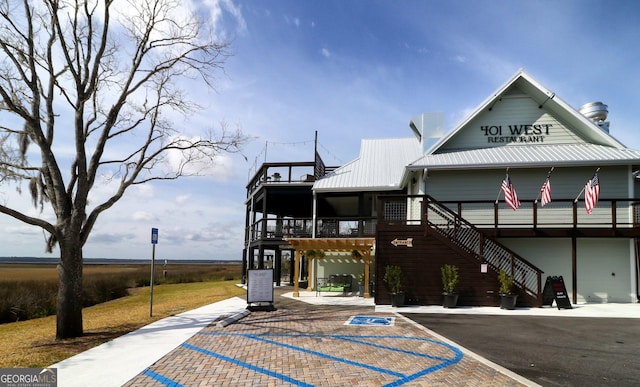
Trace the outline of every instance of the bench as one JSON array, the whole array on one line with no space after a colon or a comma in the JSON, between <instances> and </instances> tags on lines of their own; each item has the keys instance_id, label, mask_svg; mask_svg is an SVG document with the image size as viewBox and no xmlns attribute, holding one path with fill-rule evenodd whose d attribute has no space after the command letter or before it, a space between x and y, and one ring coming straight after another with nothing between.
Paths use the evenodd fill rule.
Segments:
<instances>
[{"instance_id":1,"label":"bench","mask_svg":"<svg viewBox=\"0 0 640 387\"><path fill-rule=\"evenodd\" d=\"M341 292L345 295L352 290L352 283L353 277L350 275L330 275L330 278L317 278L316 289L317 293L322 292Z\"/></svg>"}]
</instances>

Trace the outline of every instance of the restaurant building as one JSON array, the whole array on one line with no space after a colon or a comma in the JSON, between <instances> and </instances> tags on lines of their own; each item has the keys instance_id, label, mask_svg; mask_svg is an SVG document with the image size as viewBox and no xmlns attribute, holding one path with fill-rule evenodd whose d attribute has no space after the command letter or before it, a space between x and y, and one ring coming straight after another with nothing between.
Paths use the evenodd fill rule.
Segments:
<instances>
[{"instance_id":1,"label":"restaurant building","mask_svg":"<svg viewBox=\"0 0 640 387\"><path fill-rule=\"evenodd\" d=\"M498 272L502 269L514 276L520 305L542 306L545 278L562 276L572 303L593 302L637 302L638 296L640 225L640 151L627 148L610 133L606 104L592 102L576 110L525 72L520 70L456 127L444 136L442 114L424 114L409 121L412 137L363 140L357 159L340 167L326 168L317 154L308 178L275 183L266 168L254 176L248 187L246 247L243 258L247 268L264 265L265 248L273 249L274 258L286 250L294 258L293 285L296 294L303 276L302 289L315 290L331 275L351 275L355 279L364 270L377 304L390 304L389 290L381 279L388 264L401 266L408 303L440 304L442 300L441 266L454 263L460 270L459 305L498 305ZM276 186L294 196L282 200Z\"/></svg>"}]
</instances>

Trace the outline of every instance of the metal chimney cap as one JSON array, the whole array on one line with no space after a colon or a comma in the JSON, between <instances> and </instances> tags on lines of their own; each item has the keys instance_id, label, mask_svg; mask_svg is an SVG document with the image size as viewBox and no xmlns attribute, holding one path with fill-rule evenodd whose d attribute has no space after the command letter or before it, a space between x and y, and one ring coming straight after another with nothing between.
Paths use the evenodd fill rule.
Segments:
<instances>
[{"instance_id":1,"label":"metal chimney cap","mask_svg":"<svg viewBox=\"0 0 640 387\"><path fill-rule=\"evenodd\" d=\"M608 113L608 106L601 102L590 102L592 103L587 103L583 105L579 108L579 112L586 117L595 122L605 121L607 117Z\"/></svg>"}]
</instances>

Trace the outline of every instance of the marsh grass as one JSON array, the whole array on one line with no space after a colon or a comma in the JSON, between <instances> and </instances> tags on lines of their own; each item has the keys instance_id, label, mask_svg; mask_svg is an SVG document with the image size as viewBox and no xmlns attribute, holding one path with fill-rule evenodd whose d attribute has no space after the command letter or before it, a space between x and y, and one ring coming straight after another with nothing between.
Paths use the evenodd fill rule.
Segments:
<instances>
[{"instance_id":1,"label":"marsh grass","mask_svg":"<svg viewBox=\"0 0 640 387\"><path fill-rule=\"evenodd\" d=\"M29 264L1 264L0 269L0 324L33 319L55 314L58 283L57 274L55 265ZM131 288L150 285L150 265L86 265L83 269L83 306L87 307L126 296ZM190 283L195 282L227 280L240 280L241 264L173 264L171 265L156 265L154 272L154 284Z\"/></svg>"},{"instance_id":2,"label":"marsh grass","mask_svg":"<svg viewBox=\"0 0 640 387\"><path fill-rule=\"evenodd\" d=\"M219 280L205 282L154 285L153 317L149 317L149 287L131 289L128 296L83 309L83 315L85 336L79 338L61 341L55 341L55 330L56 318L52 316L0 325L0 368L29 367L46 367L105 342L163 318L235 296L245 295L245 290L236 286L237 280Z\"/></svg>"}]
</instances>

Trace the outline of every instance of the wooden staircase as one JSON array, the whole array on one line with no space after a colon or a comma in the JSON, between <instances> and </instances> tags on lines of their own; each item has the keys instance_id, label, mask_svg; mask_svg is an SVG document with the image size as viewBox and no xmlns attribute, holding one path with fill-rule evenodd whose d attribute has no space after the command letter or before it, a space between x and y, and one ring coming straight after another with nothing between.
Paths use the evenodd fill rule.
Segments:
<instances>
[{"instance_id":1,"label":"wooden staircase","mask_svg":"<svg viewBox=\"0 0 640 387\"><path fill-rule=\"evenodd\" d=\"M522 303L534 306L541 306L543 289L542 276L543 271L538 268L519 255L491 237L487 236L473 225L430 196L426 196L422 204L423 208L422 213L423 218L421 223L425 226L425 234L429 234L478 263L487 265L487 270L497 274L500 270L504 270L513 276L520 297L524 298Z\"/></svg>"}]
</instances>

